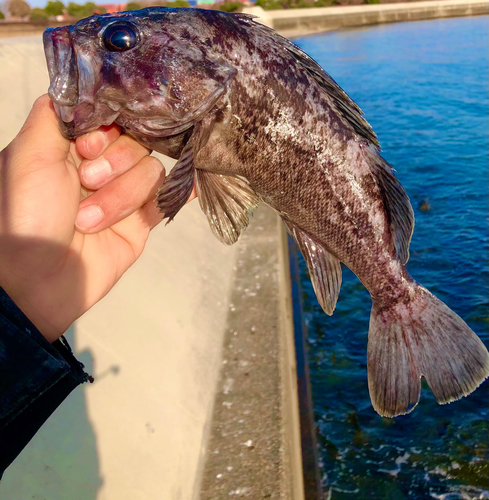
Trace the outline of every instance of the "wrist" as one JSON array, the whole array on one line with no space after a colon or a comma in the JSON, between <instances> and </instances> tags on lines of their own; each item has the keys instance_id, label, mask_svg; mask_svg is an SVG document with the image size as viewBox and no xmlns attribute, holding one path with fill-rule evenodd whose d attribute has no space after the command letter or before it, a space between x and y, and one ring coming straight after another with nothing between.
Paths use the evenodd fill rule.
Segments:
<instances>
[{"instance_id":1,"label":"wrist","mask_svg":"<svg viewBox=\"0 0 489 500\"><path fill-rule=\"evenodd\" d=\"M43 309L43 304L41 304L39 300L32 300L26 293L19 290L14 286L9 286L8 284L0 286L6 294L23 314L35 327L48 342L52 343L61 337L71 324L67 324L66 328L64 328L60 325L58 326L53 322L49 312Z\"/></svg>"}]
</instances>

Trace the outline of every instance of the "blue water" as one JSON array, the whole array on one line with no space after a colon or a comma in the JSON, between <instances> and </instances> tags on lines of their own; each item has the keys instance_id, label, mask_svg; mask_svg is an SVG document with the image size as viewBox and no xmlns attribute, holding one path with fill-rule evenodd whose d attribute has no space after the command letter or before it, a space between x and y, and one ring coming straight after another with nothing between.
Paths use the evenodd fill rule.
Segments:
<instances>
[{"instance_id":1,"label":"blue water","mask_svg":"<svg viewBox=\"0 0 489 500\"><path fill-rule=\"evenodd\" d=\"M360 106L379 137L385 157L394 167L411 200L415 212L416 222L408 268L412 275L464 318L485 343L489 345L488 190L489 110L488 77L489 22L487 16L386 25L302 38L294 41L320 63ZM371 302L369 295L354 275L345 268L339 301L333 317L326 316L318 306L303 260L301 271L305 305L305 318L309 333L309 359L322 468L333 500L464 499L489 499L489 411L489 382L484 383L473 395L450 405L438 406L427 386L423 387L420 403L412 414L394 419L380 418L372 409L368 395L366 361L367 334Z\"/></svg>"}]
</instances>

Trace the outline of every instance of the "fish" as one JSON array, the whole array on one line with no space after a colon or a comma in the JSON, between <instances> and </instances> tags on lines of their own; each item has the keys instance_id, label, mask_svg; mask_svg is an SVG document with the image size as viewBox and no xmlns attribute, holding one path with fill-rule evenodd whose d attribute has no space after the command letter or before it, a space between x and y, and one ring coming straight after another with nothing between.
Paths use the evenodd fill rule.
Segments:
<instances>
[{"instance_id":1,"label":"fish","mask_svg":"<svg viewBox=\"0 0 489 500\"><path fill-rule=\"evenodd\" d=\"M71 140L101 126L116 123L139 143L178 160L155 197L164 219L173 220L195 189L214 236L227 245L235 243L249 223L251 213L261 201L275 209L303 254L318 301L326 314L333 314L340 290L343 264L353 271L370 293L372 300L367 352L368 387L373 407L381 416L392 417L411 412L419 401L423 376L439 404L449 403L473 392L489 375L489 354L482 341L459 316L413 279L406 269L415 219L408 195L396 177L391 165L381 156L380 143L360 108L314 60L290 41L255 20L253 16L198 9L154 8L122 13L92 16L69 26L46 30L43 38L50 79L49 94L56 109L62 134Z\"/></svg>"}]
</instances>

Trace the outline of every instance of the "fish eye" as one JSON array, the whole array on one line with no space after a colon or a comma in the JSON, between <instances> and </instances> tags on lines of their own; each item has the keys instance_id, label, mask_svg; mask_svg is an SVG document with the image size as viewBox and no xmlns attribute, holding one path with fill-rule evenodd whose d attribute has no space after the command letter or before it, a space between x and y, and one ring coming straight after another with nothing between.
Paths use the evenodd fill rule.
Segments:
<instances>
[{"instance_id":1,"label":"fish eye","mask_svg":"<svg viewBox=\"0 0 489 500\"><path fill-rule=\"evenodd\" d=\"M105 46L109 51L120 52L132 49L138 43L139 39L138 33L135 27L128 23L115 23L108 26L103 33L103 41Z\"/></svg>"}]
</instances>

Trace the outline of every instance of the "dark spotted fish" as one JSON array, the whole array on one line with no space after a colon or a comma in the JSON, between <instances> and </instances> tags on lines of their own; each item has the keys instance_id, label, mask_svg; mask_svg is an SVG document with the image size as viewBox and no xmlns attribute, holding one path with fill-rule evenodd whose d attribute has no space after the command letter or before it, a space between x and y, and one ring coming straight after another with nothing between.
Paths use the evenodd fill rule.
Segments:
<instances>
[{"instance_id":1,"label":"dark spotted fish","mask_svg":"<svg viewBox=\"0 0 489 500\"><path fill-rule=\"evenodd\" d=\"M489 375L489 352L464 321L412 278L406 270L414 219L408 196L381 155L377 138L360 110L330 76L299 48L272 30L255 22L251 16L193 9L150 8L134 12L91 17L71 26L47 30L43 36L51 81L49 92L60 118L60 127L68 139L115 122L142 144L179 160L157 195L159 209L171 221L186 202L195 185L202 208L217 239L232 245L249 223L249 213L261 200L277 211L305 257L317 297L326 314L333 314L341 283L341 261L353 271L369 291L373 299L368 344L368 383L373 406L380 415L393 416L410 412L419 401L421 376L425 377L439 404L448 403L470 393Z\"/></svg>"}]
</instances>

